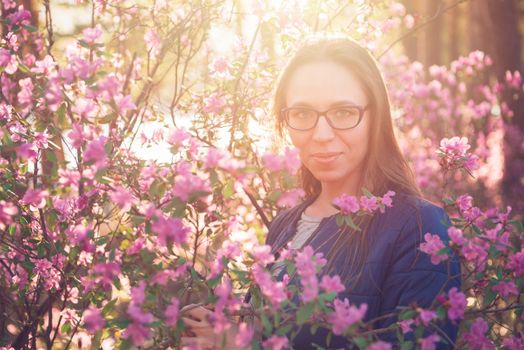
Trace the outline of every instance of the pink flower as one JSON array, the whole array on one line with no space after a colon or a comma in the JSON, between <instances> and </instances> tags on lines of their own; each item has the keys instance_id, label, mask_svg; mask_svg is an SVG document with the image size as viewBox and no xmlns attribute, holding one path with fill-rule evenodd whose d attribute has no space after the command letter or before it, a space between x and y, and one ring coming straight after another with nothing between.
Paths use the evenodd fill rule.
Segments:
<instances>
[{"instance_id":1,"label":"pink flower","mask_svg":"<svg viewBox=\"0 0 524 350\"><path fill-rule=\"evenodd\" d=\"M18 101L20 104L25 105L31 104L33 100L33 89L34 87L31 78L24 78L19 81L20 90L17 95Z\"/></svg>"},{"instance_id":2,"label":"pink flower","mask_svg":"<svg viewBox=\"0 0 524 350\"><path fill-rule=\"evenodd\" d=\"M284 163L287 170L290 174L294 174L299 170L301 166L301 162L299 156L299 150L295 148L289 148L287 146L284 152Z\"/></svg>"},{"instance_id":3,"label":"pink flower","mask_svg":"<svg viewBox=\"0 0 524 350\"><path fill-rule=\"evenodd\" d=\"M224 97L216 93L215 93L204 99L204 104L203 111L207 113L214 113L216 114L221 112L224 107L226 103Z\"/></svg>"},{"instance_id":4,"label":"pink flower","mask_svg":"<svg viewBox=\"0 0 524 350\"><path fill-rule=\"evenodd\" d=\"M428 326L431 321L437 318L437 315L435 311L429 310L421 310L419 314L419 317L420 323L421 321L424 326Z\"/></svg>"},{"instance_id":5,"label":"pink flower","mask_svg":"<svg viewBox=\"0 0 524 350\"><path fill-rule=\"evenodd\" d=\"M105 150L105 146L107 138L104 136L102 136L97 139L90 142L87 146L85 151L84 156L85 161L90 162L94 162L97 168L105 166L107 159L107 155Z\"/></svg>"},{"instance_id":6,"label":"pink flower","mask_svg":"<svg viewBox=\"0 0 524 350\"><path fill-rule=\"evenodd\" d=\"M254 328L246 323L245 322L241 322L238 328L238 332L235 338L235 344L240 347L246 347L250 344L254 334Z\"/></svg>"},{"instance_id":7,"label":"pink flower","mask_svg":"<svg viewBox=\"0 0 524 350\"><path fill-rule=\"evenodd\" d=\"M139 346L143 345L146 340L150 337L150 330L142 324L137 322L132 322L124 331L121 336L125 339L131 339L131 341L135 346Z\"/></svg>"},{"instance_id":8,"label":"pink flower","mask_svg":"<svg viewBox=\"0 0 524 350\"><path fill-rule=\"evenodd\" d=\"M342 335L347 328L357 322L361 321L364 317L367 310L367 304L363 303L357 308L353 305L350 306L349 302L346 297L343 302L337 298L334 302L334 312L328 315L327 320L333 327L333 333L336 335Z\"/></svg>"},{"instance_id":9,"label":"pink flower","mask_svg":"<svg viewBox=\"0 0 524 350\"><path fill-rule=\"evenodd\" d=\"M464 318L464 313L466 309L467 303L465 295L461 292L459 292L455 286L448 291L449 301L448 318L453 321Z\"/></svg>"},{"instance_id":10,"label":"pink flower","mask_svg":"<svg viewBox=\"0 0 524 350\"><path fill-rule=\"evenodd\" d=\"M21 201L21 203L25 205L29 205L32 207L40 209L44 207L46 204L46 200L50 193L46 190L34 189L28 189L24 195L24 196Z\"/></svg>"},{"instance_id":11,"label":"pink flower","mask_svg":"<svg viewBox=\"0 0 524 350\"><path fill-rule=\"evenodd\" d=\"M366 350L392 350L392 348L391 344L388 343L383 341L376 341L378 342L373 343L366 347Z\"/></svg>"},{"instance_id":12,"label":"pink flower","mask_svg":"<svg viewBox=\"0 0 524 350\"><path fill-rule=\"evenodd\" d=\"M154 318L152 314L148 312L144 312L139 305L137 305L133 302L128 306L127 311L128 315L137 323L146 324L153 322Z\"/></svg>"},{"instance_id":13,"label":"pink flower","mask_svg":"<svg viewBox=\"0 0 524 350\"><path fill-rule=\"evenodd\" d=\"M472 208L473 206L473 200L471 196L467 195L462 195L457 198L456 203L460 210L462 211L466 211Z\"/></svg>"},{"instance_id":14,"label":"pink flower","mask_svg":"<svg viewBox=\"0 0 524 350\"><path fill-rule=\"evenodd\" d=\"M430 335L430 336L420 339L420 349L423 350L436 350L436 343L438 343L440 339L440 337L435 334Z\"/></svg>"},{"instance_id":15,"label":"pink flower","mask_svg":"<svg viewBox=\"0 0 524 350\"><path fill-rule=\"evenodd\" d=\"M91 27L85 28L82 32L84 41L89 44L93 44L97 42L97 40L101 37L102 33L102 30L99 24L95 27Z\"/></svg>"},{"instance_id":16,"label":"pink flower","mask_svg":"<svg viewBox=\"0 0 524 350\"><path fill-rule=\"evenodd\" d=\"M170 326L175 326L177 322L179 314L179 307L180 303L178 299L174 296L171 300L171 304L167 307L164 313L165 319L165 323Z\"/></svg>"},{"instance_id":17,"label":"pink flower","mask_svg":"<svg viewBox=\"0 0 524 350\"><path fill-rule=\"evenodd\" d=\"M125 211L129 211L131 207L137 203L137 200L130 191L121 186L115 186L114 190L109 192L109 195L112 201L121 209Z\"/></svg>"},{"instance_id":18,"label":"pink flower","mask_svg":"<svg viewBox=\"0 0 524 350\"><path fill-rule=\"evenodd\" d=\"M190 229L184 225L181 219L177 218L168 218L160 217L157 221L152 223L151 227L152 231L158 235L157 240L160 245L165 247L169 243L171 243L179 246L186 243Z\"/></svg>"},{"instance_id":19,"label":"pink flower","mask_svg":"<svg viewBox=\"0 0 524 350\"><path fill-rule=\"evenodd\" d=\"M361 209L366 210L364 211L372 212L378 208L378 204L377 199L376 197L372 197L362 196L360 199L360 203Z\"/></svg>"},{"instance_id":20,"label":"pink flower","mask_svg":"<svg viewBox=\"0 0 524 350\"><path fill-rule=\"evenodd\" d=\"M436 265L443 261L447 260L448 256L445 254L440 255L439 253L444 247L445 249L445 245L437 234L426 233L424 236L426 242L420 244L420 250L425 253L429 254L431 257L431 262Z\"/></svg>"},{"instance_id":21,"label":"pink flower","mask_svg":"<svg viewBox=\"0 0 524 350\"><path fill-rule=\"evenodd\" d=\"M521 330L520 333L520 337L516 336L510 336L504 339L502 345L508 349L509 350L520 350L524 349L524 334Z\"/></svg>"},{"instance_id":22,"label":"pink flower","mask_svg":"<svg viewBox=\"0 0 524 350\"><path fill-rule=\"evenodd\" d=\"M333 293L338 293L344 291L345 288L344 285L341 283L339 275L331 276L324 275L322 278L320 285L321 288L328 293L335 292Z\"/></svg>"},{"instance_id":23,"label":"pink flower","mask_svg":"<svg viewBox=\"0 0 524 350\"><path fill-rule=\"evenodd\" d=\"M37 61L35 63L35 68L32 68L31 71L36 73L48 75L53 70L56 65L56 64L53 59L50 55L46 55L43 60Z\"/></svg>"},{"instance_id":24,"label":"pink flower","mask_svg":"<svg viewBox=\"0 0 524 350\"><path fill-rule=\"evenodd\" d=\"M146 44L147 51L150 52L150 53L153 58L157 56L160 52L161 44L161 39L157 32L154 30L150 30L144 35L144 39Z\"/></svg>"},{"instance_id":25,"label":"pink flower","mask_svg":"<svg viewBox=\"0 0 524 350\"><path fill-rule=\"evenodd\" d=\"M448 228L448 231L447 231L450 238L453 243L459 245L463 245L464 241L463 233L462 230L453 226L452 226Z\"/></svg>"},{"instance_id":26,"label":"pink flower","mask_svg":"<svg viewBox=\"0 0 524 350\"><path fill-rule=\"evenodd\" d=\"M274 257L272 253L271 252L271 247L268 245L258 245L254 246L251 253L253 256L256 262L264 266L274 261Z\"/></svg>"},{"instance_id":27,"label":"pink flower","mask_svg":"<svg viewBox=\"0 0 524 350\"><path fill-rule=\"evenodd\" d=\"M76 149L80 148L85 141L91 138L91 134L88 129L84 129L82 125L78 123L74 123L72 126L72 130L67 134L68 138L72 141L72 147Z\"/></svg>"},{"instance_id":28,"label":"pink flower","mask_svg":"<svg viewBox=\"0 0 524 350\"><path fill-rule=\"evenodd\" d=\"M184 141L190 138L191 137L189 133L185 130L181 129L173 129L168 136L167 141L170 144L178 147L183 146Z\"/></svg>"},{"instance_id":29,"label":"pink flower","mask_svg":"<svg viewBox=\"0 0 524 350\"><path fill-rule=\"evenodd\" d=\"M285 348L289 346L288 339L287 337L283 336L272 335L272 336L263 342L262 345L265 347L271 347L272 350L280 350Z\"/></svg>"},{"instance_id":30,"label":"pink flower","mask_svg":"<svg viewBox=\"0 0 524 350\"><path fill-rule=\"evenodd\" d=\"M283 301L287 299L285 288L285 284L282 282L274 282L269 272L265 271L259 264L254 264L252 268L252 272L254 280L260 288L263 295L272 303L274 308L278 308Z\"/></svg>"},{"instance_id":31,"label":"pink flower","mask_svg":"<svg viewBox=\"0 0 524 350\"><path fill-rule=\"evenodd\" d=\"M519 293L515 283L512 281L507 282L503 281L500 281L497 285L493 286L492 289L493 291L498 293L504 298L506 298L512 294L518 297Z\"/></svg>"},{"instance_id":32,"label":"pink flower","mask_svg":"<svg viewBox=\"0 0 524 350\"><path fill-rule=\"evenodd\" d=\"M481 348L483 350L491 349L495 349L495 346L487 339L485 335L489 328L488 322L479 317L474 320L469 329L463 336L463 338L472 348L477 347Z\"/></svg>"},{"instance_id":33,"label":"pink flower","mask_svg":"<svg viewBox=\"0 0 524 350\"><path fill-rule=\"evenodd\" d=\"M128 110L135 110L136 106L133 101L131 96L129 95L124 96L121 94L117 94L119 95L114 96L114 98L117 108L118 113L121 115L125 115Z\"/></svg>"},{"instance_id":34,"label":"pink flower","mask_svg":"<svg viewBox=\"0 0 524 350\"><path fill-rule=\"evenodd\" d=\"M412 331L411 325L414 323L414 320L410 319L401 321L397 322L399 323L402 333L402 334L406 334Z\"/></svg>"},{"instance_id":35,"label":"pink flower","mask_svg":"<svg viewBox=\"0 0 524 350\"><path fill-rule=\"evenodd\" d=\"M17 56L13 54L13 56L9 51L9 50L2 48L0 48L0 66L3 66L6 73L7 74L12 75L17 71L18 67L18 63Z\"/></svg>"},{"instance_id":36,"label":"pink flower","mask_svg":"<svg viewBox=\"0 0 524 350\"><path fill-rule=\"evenodd\" d=\"M99 330L103 329L105 325L105 321L101 314L100 310L92 306L90 308L85 311L83 316L84 322L86 328L90 333L94 333Z\"/></svg>"},{"instance_id":37,"label":"pink flower","mask_svg":"<svg viewBox=\"0 0 524 350\"><path fill-rule=\"evenodd\" d=\"M282 170L284 165L284 161L282 157L278 155L276 155L269 153L267 153L262 156L262 161L264 165L268 170L272 172L276 172Z\"/></svg>"},{"instance_id":38,"label":"pink flower","mask_svg":"<svg viewBox=\"0 0 524 350\"><path fill-rule=\"evenodd\" d=\"M293 207L298 204L298 203L305 195L305 194L304 190L300 188L296 188L285 192L281 194L276 203L278 207Z\"/></svg>"},{"instance_id":39,"label":"pink flower","mask_svg":"<svg viewBox=\"0 0 524 350\"><path fill-rule=\"evenodd\" d=\"M132 303L137 304L135 305L140 305L144 302L145 298L145 289L146 285L144 280L139 282L138 286L131 288L131 292Z\"/></svg>"},{"instance_id":40,"label":"pink flower","mask_svg":"<svg viewBox=\"0 0 524 350\"><path fill-rule=\"evenodd\" d=\"M345 215L358 212L360 208L359 203L356 197L355 196L351 196L344 193L344 194L338 197L333 200L333 204L339 208L341 212Z\"/></svg>"},{"instance_id":41,"label":"pink flower","mask_svg":"<svg viewBox=\"0 0 524 350\"><path fill-rule=\"evenodd\" d=\"M515 272L516 276L519 276L524 275L524 248L522 248L521 251L514 254L509 257L509 261L507 265L507 268L512 270Z\"/></svg>"},{"instance_id":42,"label":"pink flower","mask_svg":"<svg viewBox=\"0 0 524 350\"><path fill-rule=\"evenodd\" d=\"M392 207L392 197L395 196L395 192L393 191L387 191L387 193L382 197L381 202L384 206L388 207Z\"/></svg>"},{"instance_id":43,"label":"pink flower","mask_svg":"<svg viewBox=\"0 0 524 350\"><path fill-rule=\"evenodd\" d=\"M35 145L32 143L25 143L16 147L16 151L17 157L21 159L22 160L31 160L36 159L38 155Z\"/></svg>"},{"instance_id":44,"label":"pink flower","mask_svg":"<svg viewBox=\"0 0 524 350\"><path fill-rule=\"evenodd\" d=\"M18 213L18 209L13 203L7 202L3 200L0 200L0 230L3 230L9 225L13 222L13 216L17 215Z\"/></svg>"},{"instance_id":45,"label":"pink flower","mask_svg":"<svg viewBox=\"0 0 524 350\"><path fill-rule=\"evenodd\" d=\"M48 147L48 136L47 131L43 132L36 132L34 138L34 143L38 149L47 149Z\"/></svg>"}]
</instances>

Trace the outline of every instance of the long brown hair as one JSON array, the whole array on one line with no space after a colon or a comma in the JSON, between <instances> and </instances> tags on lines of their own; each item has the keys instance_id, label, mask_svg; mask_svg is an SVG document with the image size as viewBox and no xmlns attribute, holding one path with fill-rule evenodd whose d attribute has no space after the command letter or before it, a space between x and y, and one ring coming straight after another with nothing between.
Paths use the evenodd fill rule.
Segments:
<instances>
[{"instance_id":1,"label":"long brown hair","mask_svg":"<svg viewBox=\"0 0 524 350\"><path fill-rule=\"evenodd\" d=\"M368 142L368 153L364 161L361 185L375 195L382 195L390 189L420 198L420 191L415 181L413 173L401 152L394 134L389 98L385 84L376 61L368 51L354 40L347 38L336 38L311 41L302 46L291 59L279 77L274 96L273 108L276 119L277 129L282 137L285 122L280 111L285 107L286 93L289 80L298 67L311 63L327 61L336 63L348 69L357 76L369 100L370 130L370 136ZM344 256L344 270L341 277L348 277L349 271L353 270L358 279L363 270L368 250L365 232L371 222L372 218L360 217L356 220L363 232L343 232L332 238L337 240L328 256L327 272L331 271L336 257ZM303 188L308 198L316 197L321 191L321 184L306 167L302 165L300 176Z\"/></svg>"}]
</instances>

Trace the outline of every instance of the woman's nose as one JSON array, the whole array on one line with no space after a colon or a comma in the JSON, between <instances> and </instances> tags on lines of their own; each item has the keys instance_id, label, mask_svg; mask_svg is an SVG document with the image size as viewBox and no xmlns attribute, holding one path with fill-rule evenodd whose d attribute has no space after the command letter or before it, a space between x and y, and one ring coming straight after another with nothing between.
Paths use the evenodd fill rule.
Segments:
<instances>
[{"instance_id":1,"label":"woman's nose","mask_svg":"<svg viewBox=\"0 0 524 350\"><path fill-rule=\"evenodd\" d=\"M319 116L319 118L317 124L313 130L313 135L312 137L314 141L323 142L328 141L334 138L335 137L335 133L333 129L329 124L328 121L325 116Z\"/></svg>"}]
</instances>

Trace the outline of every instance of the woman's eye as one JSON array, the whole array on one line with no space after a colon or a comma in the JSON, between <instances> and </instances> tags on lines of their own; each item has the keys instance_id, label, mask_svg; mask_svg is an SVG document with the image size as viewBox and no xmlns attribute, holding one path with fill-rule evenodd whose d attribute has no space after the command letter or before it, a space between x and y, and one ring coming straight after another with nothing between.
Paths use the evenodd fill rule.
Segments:
<instances>
[{"instance_id":1,"label":"woman's eye","mask_svg":"<svg viewBox=\"0 0 524 350\"><path fill-rule=\"evenodd\" d=\"M358 116L358 112L356 109L350 108L346 108L344 109L339 109L335 110L334 114L336 118L354 118L352 117Z\"/></svg>"}]
</instances>

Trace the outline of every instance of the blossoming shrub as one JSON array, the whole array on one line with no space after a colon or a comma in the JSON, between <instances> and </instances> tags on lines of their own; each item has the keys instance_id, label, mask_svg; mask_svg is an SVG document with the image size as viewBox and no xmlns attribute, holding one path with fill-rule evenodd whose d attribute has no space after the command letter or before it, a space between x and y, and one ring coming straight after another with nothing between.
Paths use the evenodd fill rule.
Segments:
<instances>
[{"instance_id":1,"label":"blossoming shrub","mask_svg":"<svg viewBox=\"0 0 524 350\"><path fill-rule=\"evenodd\" d=\"M363 321L367 307L339 297L344 288L338 276L319 276L326 259L307 247L300 251L283 250L276 259L262 243L267 225L278 208L293 207L304 194L298 187L296 173L300 165L295 150L287 149L280 155L258 151L248 115L266 124L258 104L268 98L277 70L264 51L240 42L234 47L236 58L230 61L207 47L210 24L227 24L224 2L203 2L193 6L179 2L156 1L150 8L126 1L110 2L99 0L92 2L93 23L57 57L53 52L53 31L42 32L30 25L31 14L13 1L3 0L2 17L5 29L0 48L0 330L0 346L17 349L26 347L77 348L177 348L186 328L181 318L183 306L202 303L213 307L211 322L218 335L238 322L236 345L281 349L296 335L295 324L326 328L331 335L344 336L362 349L391 349ZM387 72L403 71L403 75L387 75L394 104L405 110L398 126L409 136L427 140L416 154L408 152L421 178L420 185L439 200L446 191L455 192L443 202L452 219L447 243L427 231L419 248L436 263L446 263L451 251L463 259L464 288L439 295L432 308L422 309L415 304L398 309L399 322L394 325L404 350L417 346L430 350L438 341L447 341L438 330L439 321L463 322L457 346L522 349L522 277L524 273L523 224L510 218L510 210L480 209L464 191L475 185L449 181L449 176L462 176L487 162L482 146L493 134L449 134L428 128L414 116L428 115L431 121L456 122L457 115L465 116L462 122L488 123L494 134L502 121L488 116L509 112L496 98L502 89L521 89L521 80L510 73L506 83L480 89L481 95L469 100L462 80L490 62L478 52L466 59L460 59L450 67L430 67L431 81L425 81L423 66L403 61L406 69L392 68L395 58L387 54L382 60ZM304 7L288 16L260 5L253 10L260 18L260 26L277 26L282 32L282 45L291 47L309 26ZM361 39L375 49L379 42L372 40L379 25L384 34L401 26L410 27L414 19L397 3L387 7L396 17L387 21L364 6L357 22ZM355 228L354 218L395 206L394 192L382 196L340 197L333 203L341 210L336 222ZM174 91L169 107L160 111L149 98L170 73L175 77L168 84ZM161 148L169 150L169 161L143 160L132 146L136 139L150 154ZM209 53L211 60L201 77L189 70L200 66ZM276 282L270 267L280 263L284 278ZM262 325L263 341L254 337L256 321ZM209 84L194 92L190 87L210 78ZM158 123L154 131L140 129L140 124ZM459 90L458 98L450 104L446 98ZM445 176L441 179L435 164L441 164ZM177 126L190 114L188 127ZM472 149L464 135L478 143ZM216 147L223 138L229 140L224 147ZM249 290L249 304L243 298Z\"/></svg>"}]
</instances>

